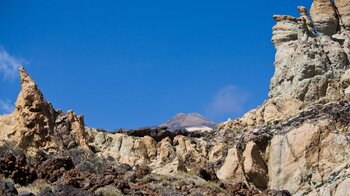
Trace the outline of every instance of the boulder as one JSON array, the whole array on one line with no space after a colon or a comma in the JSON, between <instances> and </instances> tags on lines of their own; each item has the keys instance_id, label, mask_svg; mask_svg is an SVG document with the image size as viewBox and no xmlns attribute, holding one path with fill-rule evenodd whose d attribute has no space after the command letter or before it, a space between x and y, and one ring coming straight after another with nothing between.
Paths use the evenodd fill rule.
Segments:
<instances>
[{"instance_id":1,"label":"boulder","mask_svg":"<svg viewBox=\"0 0 350 196\"><path fill-rule=\"evenodd\" d=\"M208 160L208 161L212 163L216 162L224 157L225 149L225 144L221 143L220 143L216 145L212 147L213 148L209 151Z\"/></svg>"},{"instance_id":2,"label":"boulder","mask_svg":"<svg viewBox=\"0 0 350 196\"><path fill-rule=\"evenodd\" d=\"M221 180L231 182L235 182L242 181L242 179L245 179L243 169L240 160L238 152L236 148L232 148L228 150L228 153L224 162L222 166L217 172L217 177Z\"/></svg>"},{"instance_id":3,"label":"boulder","mask_svg":"<svg viewBox=\"0 0 350 196\"><path fill-rule=\"evenodd\" d=\"M265 189L267 188L268 180L268 170L265 162L261 156L260 151L257 145L252 141L251 141L247 143L245 150L243 153L243 157L244 161L243 163L245 175L247 176L248 181L252 182L256 187L261 189Z\"/></svg>"},{"instance_id":4,"label":"boulder","mask_svg":"<svg viewBox=\"0 0 350 196\"><path fill-rule=\"evenodd\" d=\"M156 174L167 176L175 176L181 174L179 173L183 173L187 172L187 170L184 164L177 158L175 158L172 162L168 163L163 166L153 170L152 172Z\"/></svg>"}]
</instances>

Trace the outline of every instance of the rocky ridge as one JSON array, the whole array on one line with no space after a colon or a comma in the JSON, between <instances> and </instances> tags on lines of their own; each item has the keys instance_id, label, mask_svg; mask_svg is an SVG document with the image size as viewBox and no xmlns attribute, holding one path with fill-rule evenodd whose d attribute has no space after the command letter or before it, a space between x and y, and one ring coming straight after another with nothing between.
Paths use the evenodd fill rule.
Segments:
<instances>
[{"instance_id":1,"label":"rocky ridge","mask_svg":"<svg viewBox=\"0 0 350 196\"><path fill-rule=\"evenodd\" d=\"M149 128L113 133L105 132L85 127L83 116L77 116L71 111L65 113L54 109L45 99L38 87L22 67L20 71L22 89L17 99L15 112L0 117L0 175L0 193L11 195L30 193L40 195L152 195L346 195L350 185L350 164L348 158L350 154L350 101L350 4L345 0L328 1L324 0L314 0L309 15L306 7L298 7L300 17L275 15L276 24L273 28L273 42L276 48L275 73L271 81L269 97L260 107L245 114L242 118L221 123L215 132L190 132L169 130L165 127Z\"/></svg>"}]
</instances>

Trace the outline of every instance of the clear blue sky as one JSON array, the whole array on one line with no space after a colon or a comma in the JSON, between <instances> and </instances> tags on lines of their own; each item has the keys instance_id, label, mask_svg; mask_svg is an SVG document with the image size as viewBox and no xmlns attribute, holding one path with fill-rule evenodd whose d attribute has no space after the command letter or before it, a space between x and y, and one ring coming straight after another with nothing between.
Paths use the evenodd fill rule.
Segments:
<instances>
[{"instance_id":1,"label":"clear blue sky","mask_svg":"<svg viewBox=\"0 0 350 196\"><path fill-rule=\"evenodd\" d=\"M37 83L48 101L52 102L54 107L64 110L73 109L77 114L84 114L87 126L111 129L122 127L129 128L160 124L179 112L198 112L218 122L237 117L261 104L268 94L269 82L273 74L274 48L271 42L271 30L274 23L272 14L285 14L298 16L297 7L301 1L289 0L213 1L203 0L199 1L179 0L175 1L107 0L64 0L58 1L36 0L31 1L19 0L0 0L0 44L5 51L19 62L25 62L25 67ZM13 105L20 89L18 77L6 77L2 73L0 80L0 101ZM301 2L305 6L310 7L311 0Z\"/></svg>"}]
</instances>

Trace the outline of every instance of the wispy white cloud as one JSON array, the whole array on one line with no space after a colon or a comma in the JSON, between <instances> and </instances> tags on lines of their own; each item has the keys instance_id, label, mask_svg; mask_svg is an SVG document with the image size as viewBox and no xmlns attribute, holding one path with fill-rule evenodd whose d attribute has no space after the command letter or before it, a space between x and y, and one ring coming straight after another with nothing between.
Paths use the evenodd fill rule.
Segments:
<instances>
[{"instance_id":1,"label":"wispy white cloud","mask_svg":"<svg viewBox=\"0 0 350 196\"><path fill-rule=\"evenodd\" d=\"M6 51L4 47L0 45L0 72L3 76L4 79L10 79L15 77L18 71L19 66L24 63L25 63L25 60L22 58L15 57L11 55Z\"/></svg>"},{"instance_id":2,"label":"wispy white cloud","mask_svg":"<svg viewBox=\"0 0 350 196\"><path fill-rule=\"evenodd\" d=\"M219 90L214 97L208 108L208 113L213 116L227 114L233 114L242 112L244 109L244 105L247 99L247 94L243 92L233 85L228 85Z\"/></svg>"},{"instance_id":3,"label":"wispy white cloud","mask_svg":"<svg viewBox=\"0 0 350 196\"><path fill-rule=\"evenodd\" d=\"M13 112L13 111L15 108L14 109L14 104L12 104L10 100L1 100L0 98L0 114L7 114Z\"/></svg>"}]
</instances>

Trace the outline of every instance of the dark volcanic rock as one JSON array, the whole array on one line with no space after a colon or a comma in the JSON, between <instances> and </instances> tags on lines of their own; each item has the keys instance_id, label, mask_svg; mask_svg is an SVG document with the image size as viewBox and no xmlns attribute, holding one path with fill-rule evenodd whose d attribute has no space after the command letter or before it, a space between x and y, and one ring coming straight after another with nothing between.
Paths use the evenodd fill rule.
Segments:
<instances>
[{"instance_id":1,"label":"dark volcanic rock","mask_svg":"<svg viewBox=\"0 0 350 196\"><path fill-rule=\"evenodd\" d=\"M197 173L197 175L207 181L219 182L220 181L217 176L215 171L214 166L210 166L206 168L200 168Z\"/></svg>"},{"instance_id":2,"label":"dark volcanic rock","mask_svg":"<svg viewBox=\"0 0 350 196\"><path fill-rule=\"evenodd\" d=\"M22 154L16 158L13 154L9 154L4 157L0 157L0 174L2 174L6 177L13 179L15 183L17 183L21 185L25 185L29 184L33 182L37 179L37 174L36 170L32 165L28 164L27 165L26 156Z\"/></svg>"},{"instance_id":3,"label":"dark volcanic rock","mask_svg":"<svg viewBox=\"0 0 350 196\"><path fill-rule=\"evenodd\" d=\"M260 192L254 187L249 187L243 182L239 182L234 185L230 185L226 187L228 191L229 191L231 195L244 196L291 196L291 195L288 191L282 190L280 191L268 189L264 190L266 191Z\"/></svg>"},{"instance_id":4,"label":"dark volcanic rock","mask_svg":"<svg viewBox=\"0 0 350 196\"><path fill-rule=\"evenodd\" d=\"M167 127L145 127L147 128L142 128L133 130L126 132L125 133L130 136L140 137L149 136L151 137L158 142L159 142L163 139L168 137L172 139L176 136L178 135L185 134L186 132L185 130L171 131L168 130Z\"/></svg>"},{"instance_id":5,"label":"dark volcanic rock","mask_svg":"<svg viewBox=\"0 0 350 196\"><path fill-rule=\"evenodd\" d=\"M250 188L243 182L239 182L232 186L227 187L229 191L232 195L243 195L241 196L250 195L258 195L259 193L259 191L254 188L250 187Z\"/></svg>"},{"instance_id":6,"label":"dark volcanic rock","mask_svg":"<svg viewBox=\"0 0 350 196\"><path fill-rule=\"evenodd\" d=\"M9 182L1 182L0 180L0 195L13 196L17 195L18 193L15 187L14 188L14 184Z\"/></svg>"},{"instance_id":7,"label":"dark volcanic rock","mask_svg":"<svg viewBox=\"0 0 350 196\"><path fill-rule=\"evenodd\" d=\"M35 194L28 192L22 192L17 195L19 196L35 196Z\"/></svg>"},{"instance_id":8,"label":"dark volcanic rock","mask_svg":"<svg viewBox=\"0 0 350 196\"><path fill-rule=\"evenodd\" d=\"M38 172L38 178L45 179L49 181L50 182L56 182L63 174L63 173L72 169L75 167L73 162L71 158L69 157L57 157L59 158L55 158L49 159L40 164L37 168Z\"/></svg>"},{"instance_id":9,"label":"dark volcanic rock","mask_svg":"<svg viewBox=\"0 0 350 196\"><path fill-rule=\"evenodd\" d=\"M44 188L39 194L38 192L38 196L55 196L55 195L52 190L51 188L48 187Z\"/></svg>"},{"instance_id":10,"label":"dark volcanic rock","mask_svg":"<svg viewBox=\"0 0 350 196\"><path fill-rule=\"evenodd\" d=\"M117 170L114 169L108 170L107 169L105 173L98 174L96 173L82 172L76 169L73 169L69 171L64 173L63 175L60 179L60 183L62 184L69 185L74 187L83 189L85 190L94 191L99 188L102 187L109 185L113 185L115 186L122 191L126 189L130 188L128 184L124 179L123 176L118 176Z\"/></svg>"},{"instance_id":11,"label":"dark volcanic rock","mask_svg":"<svg viewBox=\"0 0 350 196\"><path fill-rule=\"evenodd\" d=\"M55 188L55 190L54 194L56 195L60 195L65 196L63 195L72 196L95 196L95 194L78 188L72 187L74 186L58 184Z\"/></svg>"},{"instance_id":12,"label":"dark volcanic rock","mask_svg":"<svg viewBox=\"0 0 350 196\"><path fill-rule=\"evenodd\" d=\"M159 142L165 138L169 137L172 141L176 136L181 135L186 136L194 138L198 138L206 136L207 137L213 135L212 133L194 131L190 132L185 129L177 129L171 130L167 128L169 127L144 127L146 128L132 129L134 130L124 131L120 131L117 133L123 133L129 135L127 136L141 137L148 136L152 137L155 141Z\"/></svg>"}]
</instances>

